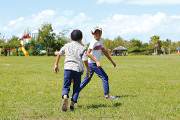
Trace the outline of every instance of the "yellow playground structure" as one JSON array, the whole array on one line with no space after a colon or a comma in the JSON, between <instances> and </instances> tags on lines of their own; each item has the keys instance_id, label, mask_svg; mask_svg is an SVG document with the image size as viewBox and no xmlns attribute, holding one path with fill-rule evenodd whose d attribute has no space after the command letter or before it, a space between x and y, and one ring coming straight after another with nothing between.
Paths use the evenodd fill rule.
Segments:
<instances>
[{"instance_id":1,"label":"yellow playground structure","mask_svg":"<svg viewBox=\"0 0 180 120\"><path fill-rule=\"evenodd\" d=\"M26 51L24 46L22 46L21 49L25 56L29 56L28 52Z\"/></svg>"}]
</instances>

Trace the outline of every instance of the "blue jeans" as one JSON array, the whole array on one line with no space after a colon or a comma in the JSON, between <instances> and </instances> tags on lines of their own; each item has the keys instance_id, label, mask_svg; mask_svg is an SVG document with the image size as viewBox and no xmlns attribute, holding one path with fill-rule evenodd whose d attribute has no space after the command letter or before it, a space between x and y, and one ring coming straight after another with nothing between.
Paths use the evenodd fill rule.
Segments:
<instances>
[{"instance_id":1,"label":"blue jeans","mask_svg":"<svg viewBox=\"0 0 180 120\"><path fill-rule=\"evenodd\" d=\"M81 90L89 83L94 73L95 72L102 80L104 92L105 95L109 93L109 88L108 77L104 70L102 68L98 68L96 64L97 63L89 63L90 72L91 76L90 78L88 78L87 73L86 71L86 76L82 82L81 82L80 86L80 90Z\"/></svg>"},{"instance_id":2,"label":"blue jeans","mask_svg":"<svg viewBox=\"0 0 180 120\"><path fill-rule=\"evenodd\" d=\"M64 70L64 82L62 92L62 99L64 95L67 95L69 99L69 94L71 83L72 78L73 80L73 92L71 100L72 101L76 103L77 103L77 99L79 94L80 88L81 78L82 72L78 72L70 70Z\"/></svg>"}]
</instances>

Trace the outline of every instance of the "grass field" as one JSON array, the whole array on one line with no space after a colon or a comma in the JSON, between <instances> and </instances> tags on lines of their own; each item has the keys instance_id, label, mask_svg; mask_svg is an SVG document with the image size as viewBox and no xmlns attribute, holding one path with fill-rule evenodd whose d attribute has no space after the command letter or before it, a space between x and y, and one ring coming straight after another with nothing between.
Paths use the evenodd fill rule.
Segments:
<instances>
[{"instance_id":1,"label":"grass field","mask_svg":"<svg viewBox=\"0 0 180 120\"><path fill-rule=\"evenodd\" d=\"M115 69L105 57L101 57L101 63L103 68L109 76L110 92L111 95L119 97L117 100L105 100L103 93L102 80L95 75L95 73L91 81L80 93L80 98L75 106L76 110L72 112L72 111L63 112L61 109L62 101L61 96L63 81L63 66L64 56L60 61L60 74L54 74L54 65L56 57L0 57L0 119L4 120L9 119L95 119L120 119L127 120L131 119L136 120L153 120L155 119L162 120L166 119L171 120L176 120L180 119L180 55L167 55L163 56L123 56L125 57L113 56L112 58L118 66ZM83 74L82 79L85 78Z\"/></svg>"}]
</instances>

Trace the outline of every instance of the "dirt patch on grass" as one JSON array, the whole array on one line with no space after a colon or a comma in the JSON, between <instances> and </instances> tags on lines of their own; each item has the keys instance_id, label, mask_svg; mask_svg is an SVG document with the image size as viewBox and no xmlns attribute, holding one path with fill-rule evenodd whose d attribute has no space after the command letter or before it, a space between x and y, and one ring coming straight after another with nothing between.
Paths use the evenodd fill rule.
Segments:
<instances>
[{"instance_id":1,"label":"dirt patch on grass","mask_svg":"<svg viewBox=\"0 0 180 120\"><path fill-rule=\"evenodd\" d=\"M2 64L0 65L10 66L10 64Z\"/></svg>"}]
</instances>

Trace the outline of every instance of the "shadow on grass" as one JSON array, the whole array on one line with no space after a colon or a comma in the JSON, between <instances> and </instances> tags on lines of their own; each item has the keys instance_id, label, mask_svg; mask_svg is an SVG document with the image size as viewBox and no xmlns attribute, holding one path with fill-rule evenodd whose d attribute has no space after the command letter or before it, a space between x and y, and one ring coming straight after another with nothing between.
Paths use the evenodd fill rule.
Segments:
<instances>
[{"instance_id":1,"label":"shadow on grass","mask_svg":"<svg viewBox=\"0 0 180 120\"><path fill-rule=\"evenodd\" d=\"M139 95L123 95L119 96L114 96L119 98L128 97L137 97Z\"/></svg>"},{"instance_id":2,"label":"shadow on grass","mask_svg":"<svg viewBox=\"0 0 180 120\"><path fill-rule=\"evenodd\" d=\"M118 102L115 102L117 103L113 103L112 105L101 104L97 104L85 105L86 106L82 105L78 105L79 109L80 108L93 109L91 108L96 109L102 107L106 108L111 107L118 107L122 106L122 103ZM128 97L136 97L139 95L123 95L119 96L114 96L118 98L117 100L121 99L119 98ZM103 96L96 96L96 98L100 98ZM91 96L90 98L92 98ZM112 100L113 100L113 99L112 98Z\"/></svg>"},{"instance_id":3,"label":"shadow on grass","mask_svg":"<svg viewBox=\"0 0 180 120\"><path fill-rule=\"evenodd\" d=\"M131 97L137 97L139 95L122 95L120 96L114 96L118 98ZM86 97L90 99L94 98L98 99L96 98L102 98L102 96L93 96L89 97ZM78 98L82 98L84 97L80 97Z\"/></svg>"},{"instance_id":4,"label":"shadow on grass","mask_svg":"<svg viewBox=\"0 0 180 120\"><path fill-rule=\"evenodd\" d=\"M102 107L106 107L104 108L109 107L117 107L122 106L122 103L116 102L118 103L111 104L113 105L100 104L93 104L85 106L86 110L87 109L92 109L90 108L96 109ZM85 107L81 105L80 105L77 106L80 108Z\"/></svg>"}]
</instances>

